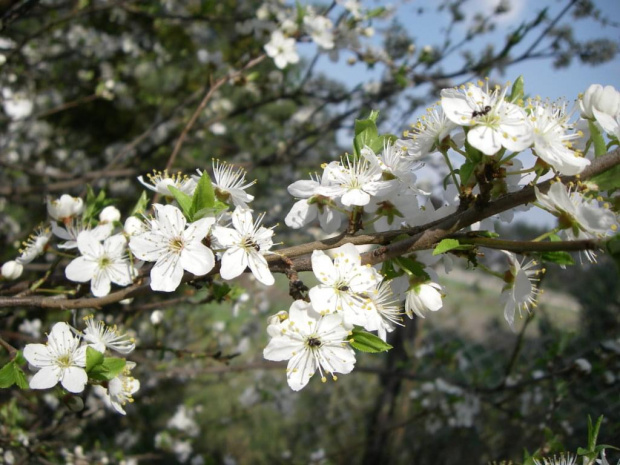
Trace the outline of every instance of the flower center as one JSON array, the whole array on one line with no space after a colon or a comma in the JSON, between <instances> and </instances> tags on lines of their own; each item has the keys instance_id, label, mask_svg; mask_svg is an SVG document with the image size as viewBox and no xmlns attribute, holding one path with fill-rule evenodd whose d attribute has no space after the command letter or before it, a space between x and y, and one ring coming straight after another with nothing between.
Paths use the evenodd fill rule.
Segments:
<instances>
[{"instance_id":1,"label":"flower center","mask_svg":"<svg viewBox=\"0 0 620 465\"><path fill-rule=\"evenodd\" d=\"M169 243L169 246L170 250L176 253L180 253L183 249L185 245L183 238L179 237L174 237L176 238L171 239Z\"/></svg>"},{"instance_id":2,"label":"flower center","mask_svg":"<svg viewBox=\"0 0 620 465\"><path fill-rule=\"evenodd\" d=\"M72 360L70 355L68 354L64 354L59 356L57 360L57 364L62 368L68 368L72 366Z\"/></svg>"},{"instance_id":3,"label":"flower center","mask_svg":"<svg viewBox=\"0 0 620 465\"><path fill-rule=\"evenodd\" d=\"M306 343L308 347L312 349L320 347L322 343L321 343L320 339L313 337L311 337L307 339Z\"/></svg>"},{"instance_id":4,"label":"flower center","mask_svg":"<svg viewBox=\"0 0 620 465\"><path fill-rule=\"evenodd\" d=\"M98 262L100 268L105 268L109 266L113 262L105 255L101 257L100 258Z\"/></svg>"}]
</instances>

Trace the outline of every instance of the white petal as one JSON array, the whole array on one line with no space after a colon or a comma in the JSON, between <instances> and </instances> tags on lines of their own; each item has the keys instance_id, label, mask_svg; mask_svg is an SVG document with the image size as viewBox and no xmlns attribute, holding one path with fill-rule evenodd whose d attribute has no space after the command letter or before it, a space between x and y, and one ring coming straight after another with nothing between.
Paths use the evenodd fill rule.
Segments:
<instances>
[{"instance_id":1,"label":"white petal","mask_svg":"<svg viewBox=\"0 0 620 465\"><path fill-rule=\"evenodd\" d=\"M43 368L36 373L30 381L29 385L31 389L47 389L52 387L56 385L60 379L61 373L61 369L56 366L51 366Z\"/></svg>"},{"instance_id":2,"label":"white petal","mask_svg":"<svg viewBox=\"0 0 620 465\"><path fill-rule=\"evenodd\" d=\"M102 244L92 235L90 231L82 231L77 238L77 243L79 251L82 255L86 255L92 257L98 257L102 255L104 251Z\"/></svg>"},{"instance_id":3,"label":"white petal","mask_svg":"<svg viewBox=\"0 0 620 465\"><path fill-rule=\"evenodd\" d=\"M363 206L367 205L370 201L370 195L362 190L360 189L352 189L343 194L341 200L343 205L348 206Z\"/></svg>"},{"instance_id":4,"label":"white petal","mask_svg":"<svg viewBox=\"0 0 620 465\"><path fill-rule=\"evenodd\" d=\"M502 135L497 131L487 126L479 125L474 127L468 132L467 137L468 142L475 148L487 155L493 155L499 151L502 147Z\"/></svg>"},{"instance_id":5,"label":"white petal","mask_svg":"<svg viewBox=\"0 0 620 465\"><path fill-rule=\"evenodd\" d=\"M314 195L316 190L319 185L316 181L308 180L300 180L295 182L288 186L288 191L292 196L303 199L306 199Z\"/></svg>"},{"instance_id":6,"label":"white petal","mask_svg":"<svg viewBox=\"0 0 620 465\"><path fill-rule=\"evenodd\" d=\"M254 223L251 211L247 210L237 207L232 214L232 221L233 225L238 232L242 235L248 235L253 231L254 227Z\"/></svg>"},{"instance_id":7,"label":"white petal","mask_svg":"<svg viewBox=\"0 0 620 465\"><path fill-rule=\"evenodd\" d=\"M305 387L316 371L317 367L316 361L310 350L305 349L290 359L287 368L288 373L287 376L287 381L289 385L294 391L298 391Z\"/></svg>"},{"instance_id":8,"label":"white petal","mask_svg":"<svg viewBox=\"0 0 620 465\"><path fill-rule=\"evenodd\" d=\"M138 259L151 262L156 261L168 250L170 239L165 237L161 234L156 232L147 232L142 234L130 237L129 247L134 255Z\"/></svg>"},{"instance_id":9,"label":"white petal","mask_svg":"<svg viewBox=\"0 0 620 465\"><path fill-rule=\"evenodd\" d=\"M248 259L248 264L251 271L258 281L266 285L274 285L275 280L269 268L266 260L263 255L252 249L249 254Z\"/></svg>"},{"instance_id":10,"label":"white petal","mask_svg":"<svg viewBox=\"0 0 620 465\"><path fill-rule=\"evenodd\" d=\"M322 314L327 314L337 312L342 300L339 297L337 292L331 287L315 286L309 290L309 296L311 300L313 308L318 312Z\"/></svg>"},{"instance_id":11,"label":"white petal","mask_svg":"<svg viewBox=\"0 0 620 465\"><path fill-rule=\"evenodd\" d=\"M235 245L240 243L242 238L240 234L235 229L217 226L212 229L212 235L216 240L218 244L225 248L231 247Z\"/></svg>"},{"instance_id":12,"label":"white petal","mask_svg":"<svg viewBox=\"0 0 620 465\"><path fill-rule=\"evenodd\" d=\"M277 361L289 360L294 354L303 350L305 345L302 341L296 340L286 336L279 336L272 339L264 350L263 355L266 360Z\"/></svg>"},{"instance_id":13,"label":"white petal","mask_svg":"<svg viewBox=\"0 0 620 465\"><path fill-rule=\"evenodd\" d=\"M106 272L100 270L95 273L91 281L91 291L94 296L98 297L102 297L110 293L111 285L110 280Z\"/></svg>"},{"instance_id":14,"label":"white petal","mask_svg":"<svg viewBox=\"0 0 620 465\"><path fill-rule=\"evenodd\" d=\"M151 280L150 288L156 291L171 292L177 289L181 282L184 273L178 255L174 254L169 254L157 261L151 270L150 274Z\"/></svg>"},{"instance_id":15,"label":"white petal","mask_svg":"<svg viewBox=\"0 0 620 465\"><path fill-rule=\"evenodd\" d=\"M328 256L322 251L314 250L311 257L312 269L315 275L320 282L324 284L332 284L339 278L339 274L335 268L333 263L329 256Z\"/></svg>"},{"instance_id":16,"label":"white petal","mask_svg":"<svg viewBox=\"0 0 620 465\"><path fill-rule=\"evenodd\" d=\"M243 273L248 266L248 257L245 250L236 246L234 246L226 250L222 257L221 262L220 274L222 278L228 280L233 279Z\"/></svg>"},{"instance_id":17,"label":"white petal","mask_svg":"<svg viewBox=\"0 0 620 465\"><path fill-rule=\"evenodd\" d=\"M318 210L317 204L308 204L308 200L302 199L294 204L285 219L285 224L289 227L295 229L299 229L308 224L316 218Z\"/></svg>"},{"instance_id":18,"label":"white petal","mask_svg":"<svg viewBox=\"0 0 620 465\"><path fill-rule=\"evenodd\" d=\"M35 367L40 368L52 365L50 352L48 346L43 344L27 344L23 351L23 355L30 365L32 365Z\"/></svg>"},{"instance_id":19,"label":"white petal","mask_svg":"<svg viewBox=\"0 0 620 465\"><path fill-rule=\"evenodd\" d=\"M68 391L74 393L79 393L83 391L88 379L86 372L83 368L75 367L70 367L63 370L61 382L62 386Z\"/></svg>"},{"instance_id":20,"label":"white petal","mask_svg":"<svg viewBox=\"0 0 620 465\"><path fill-rule=\"evenodd\" d=\"M97 263L91 259L81 256L71 261L65 269L65 274L68 279L75 282L86 282L92 279L98 267Z\"/></svg>"},{"instance_id":21,"label":"white petal","mask_svg":"<svg viewBox=\"0 0 620 465\"><path fill-rule=\"evenodd\" d=\"M215 262L214 256L212 251L204 245L200 243L193 243L184 248L180 255L180 261L183 269L197 276L203 276L213 269Z\"/></svg>"}]
</instances>

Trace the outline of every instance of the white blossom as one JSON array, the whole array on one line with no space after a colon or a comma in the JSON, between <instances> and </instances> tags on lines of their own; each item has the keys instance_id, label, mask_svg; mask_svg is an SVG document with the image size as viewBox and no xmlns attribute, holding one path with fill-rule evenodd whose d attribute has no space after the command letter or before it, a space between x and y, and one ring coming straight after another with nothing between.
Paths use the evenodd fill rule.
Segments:
<instances>
[{"instance_id":1,"label":"white blossom","mask_svg":"<svg viewBox=\"0 0 620 465\"><path fill-rule=\"evenodd\" d=\"M245 192L247 189L256 183L256 181L246 182L245 178L246 172L243 168L237 167L226 162L220 162L220 160L212 160L213 173L215 180L213 184L217 197L224 202L231 200L234 205L247 209L249 204L255 197ZM202 172L197 170L199 176L202 176ZM199 178L195 178L196 183Z\"/></svg>"},{"instance_id":2,"label":"white blossom","mask_svg":"<svg viewBox=\"0 0 620 465\"><path fill-rule=\"evenodd\" d=\"M82 255L71 261L65 270L65 275L70 281L83 282L91 281L91 291L95 297L100 297L109 294L112 283L122 286L127 286L132 283L135 272L132 267L126 254L126 238L119 234L109 237L102 243L90 231L83 231L77 238L77 246Z\"/></svg>"},{"instance_id":3,"label":"white blossom","mask_svg":"<svg viewBox=\"0 0 620 465\"><path fill-rule=\"evenodd\" d=\"M104 321L94 319L93 314L84 318L86 326L86 328L83 332L82 336L87 345L100 352L104 353L106 349L110 349L122 354L130 354L135 348L135 340L125 334L120 333L115 324L113 327L106 325Z\"/></svg>"},{"instance_id":4,"label":"white blossom","mask_svg":"<svg viewBox=\"0 0 620 465\"><path fill-rule=\"evenodd\" d=\"M443 305L442 298L442 288L439 284L432 282L428 282L414 285L406 292L405 307L405 311L408 317L413 319L413 313L414 313L421 318L425 318L424 312L429 311L437 311L441 309Z\"/></svg>"},{"instance_id":5,"label":"white blossom","mask_svg":"<svg viewBox=\"0 0 620 465\"><path fill-rule=\"evenodd\" d=\"M289 64L294 64L299 62L299 56L297 53L295 39L291 38L286 38L280 30L276 30L272 32L270 40L264 47L265 51L269 57L273 58L276 66L281 69L283 69Z\"/></svg>"},{"instance_id":6,"label":"white blossom","mask_svg":"<svg viewBox=\"0 0 620 465\"><path fill-rule=\"evenodd\" d=\"M508 87L502 89L498 86L490 93L471 83L468 83L466 89L463 85L460 89L444 89L441 93L441 104L447 117L457 125L470 127L467 136L467 141L475 148L487 155L494 155L503 147L514 152L519 152L529 147L532 140L532 131L525 112L521 107L509 102L505 98Z\"/></svg>"},{"instance_id":7,"label":"white blossom","mask_svg":"<svg viewBox=\"0 0 620 465\"><path fill-rule=\"evenodd\" d=\"M141 234L131 236L129 246L133 254L138 258L142 260L155 263L150 273L152 289L158 291L171 292L177 289L181 282L185 270L197 276L202 276L208 273L214 266L215 262L213 252L202 243L215 221L215 218L203 218L188 225L186 219L178 208L172 205L166 205L154 204L155 217L149 220L149 230Z\"/></svg>"},{"instance_id":8,"label":"white blossom","mask_svg":"<svg viewBox=\"0 0 620 465\"><path fill-rule=\"evenodd\" d=\"M146 182L142 175L137 178L140 183L150 190L165 196L172 197L172 193L169 188L171 186L176 188L187 195L192 196L196 187L196 182L190 177L179 172L171 175L165 169L163 172L159 171L153 171L153 173L147 175L147 178L150 183Z\"/></svg>"},{"instance_id":9,"label":"white blossom","mask_svg":"<svg viewBox=\"0 0 620 465\"><path fill-rule=\"evenodd\" d=\"M23 265L17 261L12 260L6 262L2 265L1 272L2 277L8 280L13 280L17 279L22 275L23 271Z\"/></svg>"},{"instance_id":10,"label":"white blossom","mask_svg":"<svg viewBox=\"0 0 620 465\"><path fill-rule=\"evenodd\" d=\"M52 219L57 221L66 222L82 213L84 209L84 204L82 198L73 197L67 194L63 194L60 198L56 199L47 198L47 210L49 215Z\"/></svg>"},{"instance_id":11,"label":"white blossom","mask_svg":"<svg viewBox=\"0 0 620 465\"><path fill-rule=\"evenodd\" d=\"M309 296L315 310L323 315L342 312L346 326L356 325L365 326L367 319L367 312L372 311L371 307L375 304L367 294L374 291L379 281L379 275L373 267L361 265L361 257L355 246L351 244L346 244L333 250L334 258L333 260L322 251L317 250L313 251L311 259L313 272L319 281L319 285L310 289Z\"/></svg>"},{"instance_id":12,"label":"white blossom","mask_svg":"<svg viewBox=\"0 0 620 465\"><path fill-rule=\"evenodd\" d=\"M325 373L330 374L334 380L338 379L334 373L348 374L353 370L355 362L355 354L348 344L349 331L343 326L342 316L338 314L318 315L309 303L298 300L291 305L287 318L281 322L271 326L268 332L272 337L263 354L266 360L277 361L288 360L287 371L287 380L289 385L293 390L298 391L305 387L318 368L322 381L326 381Z\"/></svg>"},{"instance_id":13,"label":"white blossom","mask_svg":"<svg viewBox=\"0 0 620 465\"><path fill-rule=\"evenodd\" d=\"M538 264L535 260L520 263L516 258L515 254L507 251L502 251L507 257L510 265L509 270L506 274L504 279L506 283L502 292L502 301L505 302L504 309L504 317L512 329L514 325L515 310L518 309L520 314L522 310L529 312L531 307L535 306L539 291L535 283L540 280L537 276L543 271L535 268Z\"/></svg>"},{"instance_id":14,"label":"white blossom","mask_svg":"<svg viewBox=\"0 0 620 465\"><path fill-rule=\"evenodd\" d=\"M264 256L273 245L273 230L260 225L264 215L260 215L255 223L251 212L238 206L232 214L232 222L233 228L215 226L212 233L218 247L222 249L220 275L227 280L233 279L241 274L249 267L256 279L266 285L272 285L275 281Z\"/></svg>"},{"instance_id":15,"label":"white blossom","mask_svg":"<svg viewBox=\"0 0 620 465\"><path fill-rule=\"evenodd\" d=\"M86 363L86 346L80 346L80 339L74 335L70 328L66 323L61 322L54 325L49 335L47 344L29 344L25 346L23 354L28 362L39 370L30 381L30 389L47 389L53 387L59 382L68 392L78 393L83 391L88 379L85 369Z\"/></svg>"}]
</instances>

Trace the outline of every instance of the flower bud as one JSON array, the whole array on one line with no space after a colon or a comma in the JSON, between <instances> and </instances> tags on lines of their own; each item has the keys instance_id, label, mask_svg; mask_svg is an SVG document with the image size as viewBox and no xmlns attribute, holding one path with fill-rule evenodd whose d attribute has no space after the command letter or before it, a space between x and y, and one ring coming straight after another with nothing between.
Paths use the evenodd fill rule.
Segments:
<instances>
[{"instance_id":1,"label":"flower bud","mask_svg":"<svg viewBox=\"0 0 620 465\"><path fill-rule=\"evenodd\" d=\"M84 208L83 200L81 198L73 197L67 194L63 194L59 199L52 200L48 197L47 202L47 210L50 217L55 220L62 221L71 218L80 214L83 212Z\"/></svg>"},{"instance_id":2,"label":"flower bud","mask_svg":"<svg viewBox=\"0 0 620 465\"><path fill-rule=\"evenodd\" d=\"M104 208L101 212L99 216L99 220L104 223L112 223L118 221L120 221L121 215L120 211L116 207L112 206L109 206Z\"/></svg>"},{"instance_id":3,"label":"flower bud","mask_svg":"<svg viewBox=\"0 0 620 465\"><path fill-rule=\"evenodd\" d=\"M134 216L129 216L126 220L124 224L124 231L127 235L132 236L139 234L145 231L145 227L144 223Z\"/></svg>"},{"instance_id":4,"label":"flower bud","mask_svg":"<svg viewBox=\"0 0 620 465\"><path fill-rule=\"evenodd\" d=\"M606 86L604 87L599 84L592 84L586 91L579 102L581 111L581 116L585 118L596 118L596 112L604 113L614 118L620 111L620 93L612 86Z\"/></svg>"},{"instance_id":5,"label":"flower bud","mask_svg":"<svg viewBox=\"0 0 620 465\"><path fill-rule=\"evenodd\" d=\"M3 277L9 280L13 280L18 278L22 275L23 269L23 265L15 261L8 261L2 265L1 272Z\"/></svg>"},{"instance_id":6,"label":"flower bud","mask_svg":"<svg viewBox=\"0 0 620 465\"><path fill-rule=\"evenodd\" d=\"M163 316L164 318L163 312L160 310L156 310L151 313L150 317L151 323L155 326L160 325L163 320Z\"/></svg>"}]
</instances>

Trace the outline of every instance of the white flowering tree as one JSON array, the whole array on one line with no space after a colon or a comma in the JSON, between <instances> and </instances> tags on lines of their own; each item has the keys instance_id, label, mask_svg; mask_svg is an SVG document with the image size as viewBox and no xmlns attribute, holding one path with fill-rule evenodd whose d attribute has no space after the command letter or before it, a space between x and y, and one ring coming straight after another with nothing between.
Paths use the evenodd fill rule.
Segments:
<instances>
[{"instance_id":1,"label":"white flowering tree","mask_svg":"<svg viewBox=\"0 0 620 465\"><path fill-rule=\"evenodd\" d=\"M373 25L391 12L347 0L325 7L274 2L205 4L81 3L72 9L60 4L58 19L41 18L49 5L16 4L3 11L2 65L3 111L9 129L2 134L3 228L32 223L41 210L47 218L14 250L7 239L22 232L5 233L0 298L2 362L0 384L12 396L0 410L6 420L0 445L5 462L36 460L106 462L116 449L70 439L71 421L86 431L98 421L111 421L105 409L130 419L157 401L133 407L167 381L189 379L213 361L214 373L276 368L290 392L281 391L276 377L267 395L290 400L291 393L366 372L375 372L380 386L360 444L349 443L360 463L395 463L405 457L385 448L394 429L389 424L405 381L417 378L406 342L424 319L432 319L450 292L437 273L458 267L481 270L502 284L500 312L517 339L508 367L492 387L434 379L410 396L425 395L419 415L451 415L450 404L460 409L451 426L470 427L485 393L508 395L531 384L512 375L528 324L535 317L547 266L592 266L601 255L620 261L618 226L620 175L620 90L594 83L569 102L530 97L522 77L500 85L487 78L452 87L456 80L545 55L561 64L570 59L569 47L582 47L582 60L593 64L614 57L615 43L601 39L593 50L554 29L569 11L607 23L583 2L570 2L551 19L544 10L509 36L501 52L489 51L477 61L467 55L462 69L447 73L438 66L444 57L489 30L487 22L502 10L499 6L456 46L417 49L407 35L394 26L380 51L369 41ZM181 406L148 446L131 434L116 441L124 463L166 459L195 464L224 457L194 452L199 406ZM268 318L241 331L210 324L205 340L217 331L241 342L226 354L215 344L193 341L203 323L190 314L228 306L237 315L246 301L267 301ZM385 74L377 89L347 90L315 73L320 55L383 67ZM401 136L383 132L381 122L416 83L430 82L439 100ZM555 225L537 236L514 240L502 235L501 223L512 223L515 211L543 210L554 217ZM587 463L606 463L605 446L596 445L601 420L589 427L587 446L577 451ZM235 356L248 350L241 343L260 331L264 362L236 366ZM576 357L567 367L551 367L537 379L564 378L593 370L588 360ZM524 458L527 463L574 463L575 457L543 458L554 447ZM335 133L349 126L352 141L347 148L337 148ZM302 66L298 47L311 42L317 54ZM604 363L618 364L617 341L606 346L616 356ZM327 459L320 447L308 460L319 463ZM451 25L459 22L459 2L452 5ZM487 259L492 250L503 251L500 261ZM300 167L311 169L310 179L297 175ZM51 415L41 427L36 411ZM276 309L264 295L279 295ZM383 369L359 361L382 360ZM64 437L62 447L54 446L54 434ZM257 455L247 460L268 461L269 455ZM543 34L527 45L527 39L541 29ZM75 72L61 87L68 68Z\"/></svg>"}]
</instances>

